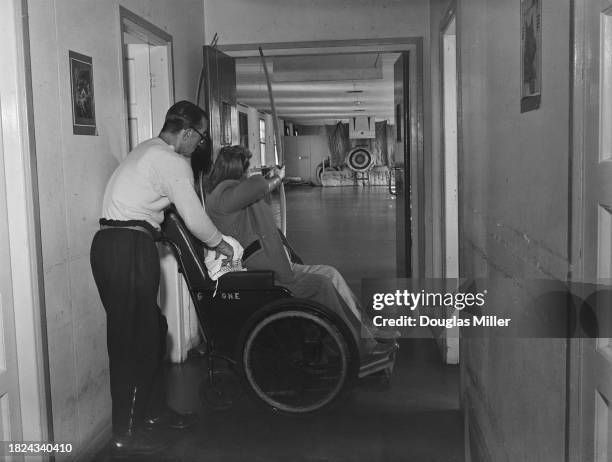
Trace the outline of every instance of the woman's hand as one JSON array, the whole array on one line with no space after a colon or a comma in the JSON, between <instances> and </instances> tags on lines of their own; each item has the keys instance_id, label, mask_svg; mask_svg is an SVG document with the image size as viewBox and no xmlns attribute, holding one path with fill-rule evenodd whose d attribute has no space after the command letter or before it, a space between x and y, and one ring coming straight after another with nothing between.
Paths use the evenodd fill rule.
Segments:
<instances>
[{"instance_id":1,"label":"woman's hand","mask_svg":"<svg viewBox=\"0 0 612 462\"><path fill-rule=\"evenodd\" d=\"M273 176L278 176L281 180L285 178L285 167L284 165L282 166L275 166L272 171L273 171Z\"/></svg>"},{"instance_id":2,"label":"woman's hand","mask_svg":"<svg viewBox=\"0 0 612 462\"><path fill-rule=\"evenodd\" d=\"M285 166L274 166L270 171L267 177L268 186L267 193L269 193L281 185L283 180L285 176Z\"/></svg>"},{"instance_id":3,"label":"woman's hand","mask_svg":"<svg viewBox=\"0 0 612 462\"><path fill-rule=\"evenodd\" d=\"M275 166L270 169L270 170L266 175L266 179L271 179L275 177L279 177L281 180L285 178L285 166Z\"/></svg>"}]
</instances>

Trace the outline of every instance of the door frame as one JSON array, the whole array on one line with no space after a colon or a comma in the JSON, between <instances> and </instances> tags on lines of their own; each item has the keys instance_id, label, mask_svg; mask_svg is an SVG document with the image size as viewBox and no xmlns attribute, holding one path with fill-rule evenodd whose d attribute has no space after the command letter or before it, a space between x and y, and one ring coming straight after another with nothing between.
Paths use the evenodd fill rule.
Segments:
<instances>
[{"instance_id":1,"label":"door frame","mask_svg":"<svg viewBox=\"0 0 612 462\"><path fill-rule=\"evenodd\" d=\"M33 113L33 99L29 29L27 0L9 0L5 13L0 20L3 42L6 52L3 56L5 74L2 79L4 95L0 117L2 128L2 140L5 150L16 154L4 157L4 171L0 173L5 175L7 188L6 194L11 261L12 291L16 344L21 422L20 439L34 441L52 441L53 437L50 378L45 299L37 167Z\"/></svg>"},{"instance_id":2,"label":"door frame","mask_svg":"<svg viewBox=\"0 0 612 462\"><path fill-rule=\"evenodd\" d=\"M424 174L427 169L424 148L424 75L423 37L402 37L395 38L287 42L265 43L260 44L254 43L223 45L216 46L219 50L234 58L259 57L259 46L265 51L267 57L306 55L343 54L374 52L406 52L409 58L408 67L408 88L404 88L404 94L408 96L409 107L405 109L404 117L409 123L405 125L409 141L405 154L404 173L409 170L411 162L418 167L415 175L413 171L412 179L405 176L407 185L404 189L406 207L410 202L410 185L415 179L416 215L416 228L407 220L404 241L407 274L401 274L400 277L425 277L427 248L425 226L426 219L425 200L426 195Z\"/></svg>"},{"instance_id":3,"label":"door frame","mask_svg":"<svg viewBox=\"0 0 612 462\"><path fill-rule=\"evenodd\" d=\"M585 273L583 253L584 224L585 216L585 164L587 144L585 121L590 102L587 92L587 75L593 59L600 59L591 55L588 48L588 37L589 31L587 19L590 4L588 0L571 0L570 5L570 50L570 126L568 132L568 143L570 151L569 161L568 239L567 248L569 265L567 279L571 282L583 282ZM565 434L565 461L570 462L582 462L582 423L581 419L582 377L584 343L581 338L568 338L566 343L567 352Z\"/></svg>"},{"instance_id":4,"label":"door frame","mask_svg":"<svg viewBox=\"0 0 612 462\"><path fill-rule=\"evenodd\" d=\"M130 142L129 119L128 121L129 108L128 87L129 89L128 72L126 66L126 52L124 44L124 34L127 33L134 35L150 45L166 47L168 59L168 87L169 93L168 98L171 104L175 102L174 81L174 66L173 37L162 29L134 13L123 6L119 5L120 43L120 54L122 74L122 87L121 89L124 100L124 111L122 115L125 129L124 133L126 150L123 153L125 158L129 150Z\"/></svg>"},{"instance_id":5,"label":"door frame","mask_svg":"<svg viewBox=\"0 0 612 462\"><path fill-rule=\"evenodd\" d=\"M446 172L447 168L446 143L446 112L445 83L447 76L445 72L445 36L447 30L453 21L455 21L455 96L456 164L455 169L457 196L456 195L457 221L456 235L457 241L455 252L457 274L452 277L458 279L461 273L460 244L461 215L460 200L460 178L459 171L461 163L460 159L461 133L460 116L461 112L460 101L460 70L458 29L456 0L453 0L448 6L439 24L438 37L439 62L440 76L439 84L440 94L440 158L437 164L440 173L436 176L439 182L438 187L433 186L433 202L440 205L440 220L433 225L439 227L440 253L433 258L438 259L442 278L448 278L447 265L448 256L447 237L448 233L447 224ZM451 329L444 329L441 338L441 352L447 364L458 364L460 359L459 327L455 326ZM455 312L449 315L454 316Z\"/></svg>"},{"instance_id":6,"label":"door frame","mask_svg":"<svg viewBox=\"0 0 612 462\"><path fill-rule=\"evenodd\" d=\"M440 102L440 123L441 143L439 167L440 169L440 184L436 191L439 191L440 197L433 200L439 200L440 206L440 227L441 251L439 256L440 262L441 276L447 278L447 253L446 238L447 234L446 215L446 182L445 178L446 168L446 139L445 134L446 128L445 106L446 108L445 87L445 79L447 76L445 72L445 56L444 37L448 28L453 20L457 23L456 6L456 1L453 0L446 11L440 23L439 30ZM459 178L458 172L459 160L460 133L459 128L459 118L460 110L458 102L459 98L459 51L457 46L458 42L456 38L455 57L455 62L456 70L455 74L456 86L455 92L456 120L457 120L456 127L457 132L456 141L456 147L457 167L455 172L457 177L457 191L459 194ZM457 271L459 271L459 250L457 246ZM457 206L459 201L458 193L457 195Z\"/></svg>"}]
</instances>

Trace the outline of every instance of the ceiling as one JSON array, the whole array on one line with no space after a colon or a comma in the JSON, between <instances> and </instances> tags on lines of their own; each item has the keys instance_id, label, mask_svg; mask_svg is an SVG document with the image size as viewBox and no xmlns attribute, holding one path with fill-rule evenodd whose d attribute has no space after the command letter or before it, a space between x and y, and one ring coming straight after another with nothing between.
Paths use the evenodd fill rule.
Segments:
<instances>
[{"instance_id":1,"label":"ceiling","mask_svg":"<svg viewBox=\"0 0 612 462\"><path fill-rule=\"evenodd\" d=\"M345 121L356 116L373 116L378 120L387 120L394 124L394 85L393 66L400 54L389 53L358 53L288 56L267 58L266 63L270 76L277 114L280 118L302 125L317 125L334 124L341 120ZM261 58L236 58L237 96L238 102L265 112L271 112L270 102Z\"/></svg>"}]
</instances>

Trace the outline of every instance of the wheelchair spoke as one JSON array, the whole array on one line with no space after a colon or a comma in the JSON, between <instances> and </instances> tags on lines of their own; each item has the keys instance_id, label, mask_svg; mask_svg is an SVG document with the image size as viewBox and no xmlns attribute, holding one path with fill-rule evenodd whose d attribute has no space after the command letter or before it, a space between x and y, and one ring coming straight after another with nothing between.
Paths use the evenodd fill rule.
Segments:
<instances>
[{"instance_id":1,"label":"wheelchair spoke","mask_svg":"<svg viewBox=\"0 0 612 462\"><path fill-rule=\"evenodd\" d=\"M256 327L247 342L245 350L245 371L250 384L258 396L273 407L289 412L308 412L324 405L338 394L347 376L348 362L346 348L338 331L329 322L314 315L298 311L292 311L287 313L281 312L271 319L266 319Z\"/></svg>"}]
</instances>

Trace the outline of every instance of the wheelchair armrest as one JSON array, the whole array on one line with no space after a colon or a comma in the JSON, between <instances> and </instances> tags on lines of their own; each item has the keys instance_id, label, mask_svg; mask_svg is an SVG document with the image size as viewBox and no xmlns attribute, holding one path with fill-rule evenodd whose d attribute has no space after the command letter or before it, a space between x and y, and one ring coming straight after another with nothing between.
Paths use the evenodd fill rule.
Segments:
<instances>
[{"instance_id":1,"label":"wheelchair armrest","mask_svg":"<svg viewBox=\"0 0 612 462\"><path fill-rule=\"evenodd\" d=\"M227 273L219 278L219 289L223 290L246 289L270 289L274 287L274 272L267 270L253 270L251 271L240 271Z\"/></svg>"}]
</instances>

